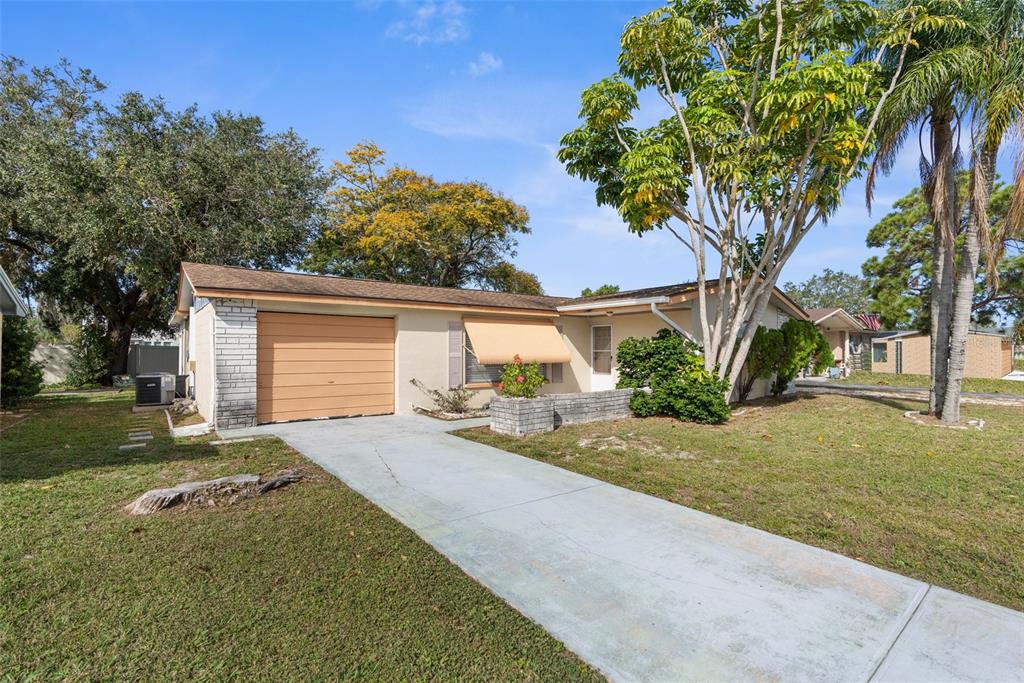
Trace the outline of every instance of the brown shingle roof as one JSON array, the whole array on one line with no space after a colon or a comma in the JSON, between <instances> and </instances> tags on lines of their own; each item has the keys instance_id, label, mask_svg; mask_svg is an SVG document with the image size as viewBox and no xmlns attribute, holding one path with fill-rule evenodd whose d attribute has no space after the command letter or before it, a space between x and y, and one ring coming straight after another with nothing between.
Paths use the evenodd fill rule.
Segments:
<instances>
[{"instance_id":1,"label":"brown shingle roof","mask_svg":"<svg viewBox=\"0 0 1024 683\"><path fill-rule=\"evenodd\" d=\"M435 287L331 276L254 269L183 262L182 267L194 289L227 290L245 292L259 292L398 301L476 307L514 308L551 312L565 299L560 297L514 294L481 290Z\"/></svg>"},{"instance_id":2,"label":"brown shingle roof","mask_svg":"<svg viewBox=\"0 0 1024 683\"><path fill-rule=\"evenodd\" d=\"M622 291L616 293L570 299L562 301L560 305L569 305L612 300L646 298L650 297L671 296L687 292L696 288L696 282L669 285Z\"/></svg>"}]
</instances>

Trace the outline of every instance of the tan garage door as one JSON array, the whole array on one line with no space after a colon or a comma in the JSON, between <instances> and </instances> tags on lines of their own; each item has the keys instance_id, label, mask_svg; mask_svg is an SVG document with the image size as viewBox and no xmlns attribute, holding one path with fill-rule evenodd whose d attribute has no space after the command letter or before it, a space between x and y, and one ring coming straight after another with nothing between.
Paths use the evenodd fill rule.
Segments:
<instances>
[{"instance_id":1,"label":"tan garage door","mask_svg":"<svg viewBox=\"0 0 1024 683\"><path fill-rule=\"evenodd\" d=\"M390 413L394 411L394 319L362 317L258 312L257 318L257 422Z\"/></svg>"}]
</instances>

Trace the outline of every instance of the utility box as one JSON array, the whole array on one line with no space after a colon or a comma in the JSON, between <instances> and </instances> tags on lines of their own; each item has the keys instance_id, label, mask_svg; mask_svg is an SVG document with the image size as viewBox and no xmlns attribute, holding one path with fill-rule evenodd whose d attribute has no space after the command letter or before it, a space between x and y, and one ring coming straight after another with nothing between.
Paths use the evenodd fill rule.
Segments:
<instances>
[{"instance_id":1,"label":"utility box","mask_svg":"<svg viewBox=\"0 0 1024 683\"><path fill-rule=\"evenodd\" d=\"M150 405L168 405L173 402L175 394L176 376L170 373L153 373L136 376L136 399L135 404L139 406Z\"/></svg>"}]
</instances>

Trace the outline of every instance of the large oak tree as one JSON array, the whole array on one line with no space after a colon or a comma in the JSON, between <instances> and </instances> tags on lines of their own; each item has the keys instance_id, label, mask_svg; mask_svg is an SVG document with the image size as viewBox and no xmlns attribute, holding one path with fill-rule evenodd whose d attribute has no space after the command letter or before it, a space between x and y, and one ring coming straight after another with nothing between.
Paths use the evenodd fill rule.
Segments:
<instances>
[{"instance_id":1,"label":"large oak tree","mask_svg":"<svg viewBox=\"0 0 1024 683\"><path fill-rule=\"evenodd\" d=\"M259 118L221 112L205 117L194 107L174 112L163 102L131 91L109 104L100 96L105 86L90 72L63 62L56 68L28 68L20 61L8 56L0 67L0 258L26 294L56 305L74 318L102 326L111 345L110 374L125 373L131 336L167 330L181 260L262 267L280 267L296 262L317 225L330 179L320 166L316 151L292 131L269 134Z\"/></svg>"}]
</instances>

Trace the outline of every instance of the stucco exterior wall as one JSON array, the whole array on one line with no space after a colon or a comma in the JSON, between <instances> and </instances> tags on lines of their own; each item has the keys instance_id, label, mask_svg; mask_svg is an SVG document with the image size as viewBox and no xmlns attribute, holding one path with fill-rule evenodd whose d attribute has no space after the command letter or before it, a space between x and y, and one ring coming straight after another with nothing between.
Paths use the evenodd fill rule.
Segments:
<instances>
[{"instance_id":1,"label":"stucco exterior wall","mask_svg":"<svg viewBox=\"0 0 1024 683\"><path fill-rule=\"evenodd\" d=\"M213 324L213 305L208 305L193 314L190 318L190 324L191 328L189 334L190 342L189 347L194 355L188 359L195 362L195 369L193 375L195 397L199 412L207 421L212 421L214 417L215 374Z\"/></svg>"}]
</instances>

